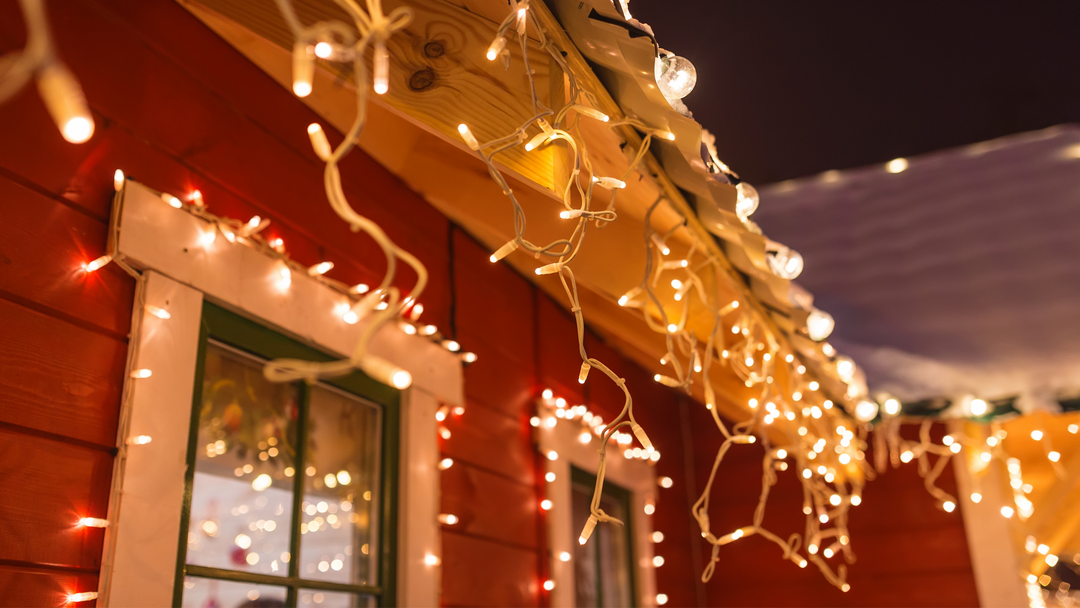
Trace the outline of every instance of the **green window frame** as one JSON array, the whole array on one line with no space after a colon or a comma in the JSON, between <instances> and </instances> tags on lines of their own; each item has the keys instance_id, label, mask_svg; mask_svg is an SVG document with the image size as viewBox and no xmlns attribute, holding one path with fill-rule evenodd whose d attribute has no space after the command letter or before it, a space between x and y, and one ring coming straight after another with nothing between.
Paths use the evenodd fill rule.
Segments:
<instances>
[{"instance_id":1,"label":"green window frame","mask_svg":"<svg viewBox=\"0 0 1080 608\"><path fill-rule=\"evenodd\" d=\"M327 361L339 358L290 338L206 300L203 306L195 376L192 412L186 461L187 465L182 510L173 605L181 606L186 576L287 588L287 606L297 606L299 590L342 592L375 597L377 606L395 606L398 459L401 391L380 383L358 371L346 376L320 381L325 384L381 407L381 427L379 467L381 500L378 506L378 568L377 585L348 584L306 579L300 576L300 531L304 493L304 475L293 475L293 501L290 525L290 554L295 557L288 562L288 571L285 576L238 571L187 564L187 542L190 526L202 393L207 346L213 341L262 359L287 358ZM294 470L304 471L310 391L305 383L297 382L299 411L296 436L306 439L297 442Z\"/></svg>"},{"instance_id":2,"label":"green window frame","mask_svg":"<svg viewBox=\"0 0 1080 608\"><path fill-rule=\"evenodd\" d=\"M632 492L605 479L602 491L602 499L619 505L622 511L624 526L607 526L595 533L592 541L583 546L579 545L575 536L573 545L578 556L588 553L594 563L596 585L595 596L598 606L605 606L603 581L618 577L606 576L604 565L616 566L609 561L603 559L599 547L602 537L607 534L619 534L626 549L624 566L626 570L626 584L630 608L638 606L635 556L632 502ZM571 464L571 491L572 501L575 494L591 499L597 480L597 476ZM580 530L584 522L575 522L572 530ZM575 568L575 584L577 584L577 573Z\"/></svg>"}]
</instances>

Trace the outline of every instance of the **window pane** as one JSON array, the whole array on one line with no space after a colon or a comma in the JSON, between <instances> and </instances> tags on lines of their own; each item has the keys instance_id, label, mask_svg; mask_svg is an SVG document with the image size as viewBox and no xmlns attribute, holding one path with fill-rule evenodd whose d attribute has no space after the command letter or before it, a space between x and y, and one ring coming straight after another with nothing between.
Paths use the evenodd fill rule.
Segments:
<instances>
[{"instance_id":1,"label":"window pane","mask_svg":"<svg viewBox=\"0 0 1080 608\"><path fill-rule=\"evenodd\" d=\"M303 589L299 590L299 606L306 608L352 608L371 607L375 606L374 597L337 592Z\"/></svg>"},{"instance_id":2,"label":"window pane","mask_svg":"<svg viewBox=\"0 0 1080 608\"><path fill-rule=\"evenodd\" d=\"M377 407L348 394L323 385L311 386L308 422L308 440L306 453L305 490L301 531L300 576L307 579L356 584L372 584L377 581L378 521L380 412Z\"/></svg>"},{"instance_id":3,"label":"window pane","mask_svg":"<svg viewBox=\"0 0 1080 608\"><path fill-rule=\"evenodd\" d=\"M271 383L263 377L261 361L211 342L207 347L198 427L197 452L186 563L204 566L286 576L288 565L296 432L299 393L296 385Z\"/></svg>"},{"instance_id":4,"label":"window pane","mask_svg":"<svg viewBox=\"0 0 1080 608\"><path fill-rule=\"evenodd\" d=\"M574 542L575 604L579 607L614 607L631 606L634 589L631 578L629 534L627 527L613 524L599 524L586 546ZM574 469L572 487L572 505L573 531L582 529L590 514L590 505L594 489L595 477ZM600 508L609 515L625 522L630 522L628 493L606 481L600 501Z\"/></svg>"},{"instance_id":5,"label":"window pane","mask_svg":"<svg viewBox=\"0 0 1080 608\"><path fill-rule=\"evenodd\" d=\"M209 607L226 608L273 608L286 606L287 590L283 587L278 587L248 583L192 577L185 577L182 608L205 608Z\"/></svg>"}]
</instances>

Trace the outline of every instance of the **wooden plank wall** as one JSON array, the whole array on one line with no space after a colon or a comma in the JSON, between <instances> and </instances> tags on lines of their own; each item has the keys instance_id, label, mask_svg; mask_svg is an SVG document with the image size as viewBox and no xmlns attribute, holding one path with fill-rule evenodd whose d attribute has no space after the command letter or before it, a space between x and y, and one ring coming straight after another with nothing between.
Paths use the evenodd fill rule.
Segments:
<instances>
[{"instance_id":1,"label":"wooden plank wall","mask_svg":"<svg viewBox=\"0 0 1080 608\"><path fill-rule=\"evenodd\" d=\"M98 530L78 530L72 525L82 515L102 515L106 509L134 282L113 265L86 277L78 265L103 253L114 168L182 197L198 187L215 213L243 219L255 214L273 219L270 234L282 237L294 258L304 263L334 260L333 276L348 282L374 281L385 264L372 242L352 234L324 203L321 166L310 150L304 128L318 117L177 5L167 0L59 0L49 5L59 50L80 78L98 123L94 139L80 147L63 142L31 86L0 108L0 606L60 606L64 593L96 589L102 539ZM439 446L456 464L443 475L443 510L459 515L461 523L443 529L443 603L449 606L536 606L548 603L541 586L547 559L538 465L527 422L539 391L549 386L571 401L587 402L609 420L622 403L621 393L597 374L583 387L575 382L578 367L573 320L566 311L504 265L491 265L484 249L362 152L355 151L342 163L346 190L355 205L428 265L433 277L424 298L426 319L444 329L454 324L458 339L480 357L466 372L467 411L446 421L452 435ZM706 605L973 604L975 596L961 520L935 511L911 468L873 483L852 527L861 558L851 579L856 590L843 597L813 574L787 566L754 539L726 553L713 583L700 584L702 545L687 512L706 473L717 436L703 407L652 382L650 375L589 334L588 348L626 379L636 398L638 416L663 454L657 473L674 478L674 488L660 491L654 523L666 538L656 549L667 561L657 572L658 586L674 606ZM739 524L749 515L759 461L751 449L726 464L732 472L716 522ZM25 36L16 3L0 3L0 53L22 46ZM777 490L776 518L798 513L798 489L791 482Z\"/></svg>"}]
</instances>

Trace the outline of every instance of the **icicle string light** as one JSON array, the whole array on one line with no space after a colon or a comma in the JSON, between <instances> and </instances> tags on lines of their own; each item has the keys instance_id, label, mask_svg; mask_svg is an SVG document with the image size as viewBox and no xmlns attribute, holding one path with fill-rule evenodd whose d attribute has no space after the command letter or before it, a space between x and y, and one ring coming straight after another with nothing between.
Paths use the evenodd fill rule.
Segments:
<instances>
[{"instance_id":1,"label":"icicle string light","mask_svg":"<svg viewBox=\"0 0 1080 608\"><path fill-rule=\"evenodd\" d=\"M647 153L653 137L674 140L672 132L653 128L635 119L614 119L585 103L586 94L533 13L528 11L528 1L512 2L511 11L498 28L487 56L509 65L508 38L516 33L530 88L533 116L511 133L486 142L479 141L465 123L458 130L469 149L476 151L512 205L515 237L490 257L494 263L520 248L539 258L545 256L558 259L535 270L538 275L557 274L575 317L582 365L578 381L584 381L592 367L601 371L625 393L625 404L616 419L602 426L597 477L588 521L580 536L580 542L587 542L595 525L602 522L621 523L599 509L609 443L621 444L636 436L645 454L652 452L651 440L634 418L632 398L623 380L585 351L584 324L572 264L581 248L589 221L599 228L617 219L615 206L618 194ZM808 502L818 507L807 514L807 538L847 537L846 510L858 501L829 502L833 495L844 497L861 490L862 443L855 444L840 433L827 431L841 423L853 426L842 407L830 410L831 402L815 391L819 385L789 353L785 359L790 386L786 394L808 406L802 410L790 407L773 375L781 349L771 330L754 314L742 311L733 326L737 337L727 346L724 334L725 318L739 308L739 301L723 302L706 288L698 273L722 269L694 233L688 230L690 249L678 262L656 262L656 256L670 256L672 235L686 225L686 219L663 232L651 227L652 214L665 200L661 195L649 209L645 218L646 268L642 282L618 300L621 306L639 309L651 330L664 334L668 350L662 361L672 367L670 375L657 374L656 381L688 391L699 373L709 409L726 441L717 456L710 484L695 506L695 515L714 550L745 535L760 534L781 546L785 558L804 568L808 561L798 555L801 535L784 540L760 526L769 489L777 477L772 457L765 457L763 488L754 524L720 540L708 530L708 496L719 462L730 445L753 443L766 425L780 417L813 427L814 433L795 434L790 424L791 450L802 464L810 458L801 456L822 440L832 448L847 442L846 458L856 466L852 482L858 490L847 490L847 475L834 460L839 456L832 452L817 461L832 464L802 481ZM563 209L559 217L575 222L569 236L541 245L527 240L525 213L494 161L498 155L521 144L527 152L549 145L564 145L569 155L569 175L561 195ZM642 142L622 174L616 177L595 175L578 126L582 116L612 126L629 125L643 133ZM761 403L781 403L785 411L758 409L751 420L729 431L720 419L709 373L715 358L724 359L748 387L762 386ZM536 43L568 77L568 102L558 110L541 105L529 65L528 40L524 34L524 16L531 17ZM664 271L680 272L675 300L681 307L673 317L654 291ZM703 342L685 326L693 304L705 306L714 322ZM834 572L821 557L811 556L828 579L840 589L848 589L843 564ZM592 199L597 186L612 192L606 209L594 209ZM707 567L704 578L710 578L716 559ZM851 559L850 549L844 544L841 551ZM825 522L833 522L829 531L820 529Z\"/></svg>"}]
</instances>

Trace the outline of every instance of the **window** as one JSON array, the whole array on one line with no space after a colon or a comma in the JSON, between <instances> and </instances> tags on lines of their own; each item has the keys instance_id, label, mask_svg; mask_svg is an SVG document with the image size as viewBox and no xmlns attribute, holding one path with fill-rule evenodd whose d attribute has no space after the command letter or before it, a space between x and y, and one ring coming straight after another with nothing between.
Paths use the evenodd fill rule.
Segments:
<instances>
[{"instance_id":1,"label":"window","mask_svg":"<svg viewBox=\"0 0 1080 608\"><path fill-rule=\"evenodd\" d=\"M394 558L399 392L358 373L326 382L284 384L267 382L261 370L267 359L282 357L328 360L332 358L212 304L204 304L195 387L174 605L195 607L286 606L325 608L384 605L394 604Z\"/></svg>"},{"instance_id":2,"label":"window","mask_svg":"<svg viewBox=\"0 0 1080 608\"><path fill-rule=\"evenodd\" d=\"M625 525L600 525L596 527L591 540L583 546L574 541L574 575L575 605L579 607L627 607L635 605L633 572L630 492L605 480L599 506L605 513L622 521ZM583 528L590 514L590 506L597 477L573 466L571 472L573 527L575 533Z\"/></svg>"}]
</instances>

